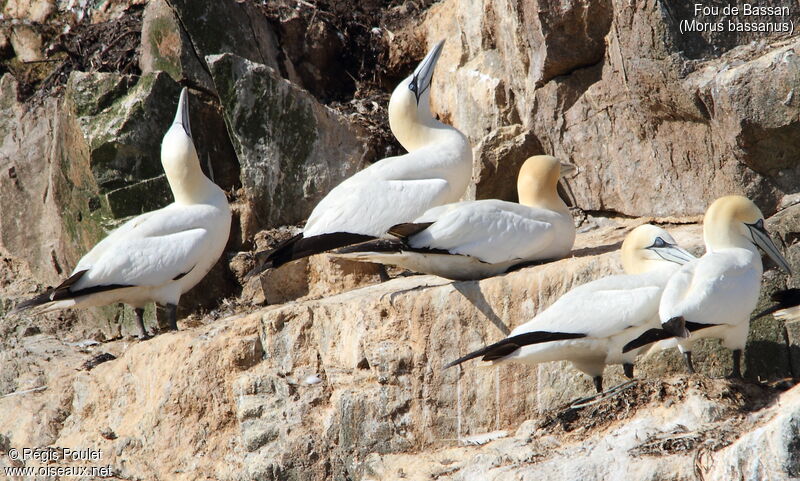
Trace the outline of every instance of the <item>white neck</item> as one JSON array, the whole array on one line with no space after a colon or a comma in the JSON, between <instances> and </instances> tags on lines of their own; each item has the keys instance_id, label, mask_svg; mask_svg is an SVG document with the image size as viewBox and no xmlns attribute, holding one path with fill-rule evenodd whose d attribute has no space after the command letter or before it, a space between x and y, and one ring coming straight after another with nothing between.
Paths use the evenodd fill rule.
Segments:
<instances>
[{"instance_id":1,"label":"white neck","mask_svg":"<svg viewBox=\"0 0 800 481\"><path fill-rule=\"evenodd\" d=\"M165 168L167 178L176 203L188 205L202 203L209 200L210 195L217 186L204 175L197 163L196 168L183 169L171 168L169 169Z\"/></svg>"},{"instance_id":2,"label":"white neck","mask_svg":"<svg viewBox=\"0 0 800 481\"><path fill-rule=\"evenodd\" d=\"M458 130L435 119L431 113L429 103L429 91L420 96L419 105L414 95L407 88L407 79L396 88L389 103L389 121L392 132L399 142L407 151L412 152L429 144L453 137L466 138Z\"/></svg>"},{"instance_id":3,"label":"white neck","mask_svg":"<svg viewBox=\"0 0 800 481\"><path fill-rule=\"evenodd\" d=\"M161 158L163 167L169 184L176 202L180 204L195 204L208 201L215 192L221 192L221 189L208 179L202 171L198 157L192 141L184 132L182 126L174 125L166 135L162 144Z\"/></svg>"},{"instance_id":4,"label":"white neck","mask_svg":"<svg viewBox=\"0 0 800 481\"><path fill-rule=\"evenodd\" d=\"M712 252L728 248L744 248L757 253L757 249L751 240L739 232L734 231L735 222L714 222L713 220L707 222L704 226L704 240L707 251Z\"/></svg>"},{"instance_id":5,"label":"white neck","mask_svg":"<svg viewBox=\"0 0 800 481\"><path fill-rule=\"evenodd\" d=\"M519 192L519 203L530 207L541 208L564 214L570 214L569 208L557 193L557 188L549 187L550 186L538 189L533 189L527 192Z\"/></svg>"}]
</instances>

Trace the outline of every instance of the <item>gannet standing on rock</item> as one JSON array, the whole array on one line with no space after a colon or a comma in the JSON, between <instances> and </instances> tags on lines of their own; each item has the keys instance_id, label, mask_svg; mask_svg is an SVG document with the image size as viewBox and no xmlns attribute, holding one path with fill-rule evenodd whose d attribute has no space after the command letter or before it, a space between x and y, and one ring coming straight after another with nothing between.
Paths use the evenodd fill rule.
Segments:
<instances>
[{"instance_id":1,"label":"gannet standing on rock","mask_svg":"<svg viewBox=\"0 0 800 481\"><path fill-rule=\"evenodd\" d=\"M470 359L482 356L482 360L495 362L514 361L529 364L563 360L570 361L578 369L592 377L597 391L602 393L602 375L606 364L623 364L627 376L632 378L635 353L622 354L622 346L648 329L658 325L658 307L662 292L670 276L684 263L695 258L679 246L666 231L656 226L646 224L636 228L628 234L621 248L622 261L626 274L607 276L572 289L527 323L520 325L505 339L473 352L450 363L445 367L450 367Z\"/></svg>"},{"instance_id":2,"label":"gannet standing on rock","mask_svg":"<svg viewBox=\"0 0 800 481\"><path fill-rule=\"evenodd\" d=\"M188 94L185 87L180 96L175 120L162 141L161 159L175 202L161 209L137 216L113 231L84 256L80 260L69 278L56 287L18 305L14 313L34 308L36 312L46 312L59 309L99 306L120 302L126 303L134 307L142 338L149 337L143 322L144 306L150 302L166 305L169 327L177 329L176 310L181 295L197 284L210 270L222 254L230 233L231 214L225 193L203 174L193 142L189 121Z\"/></svg>"},{"instance_id":3,"label":"gannet standing on rock","mask_svg":"<svg viewBox=\"0 0 800 481\"><path fill-rule=\"evenodd\" d=\"M472 151L467 138L456 129L433 118L429 107L430 86L435 66L443 47L443 40L429 52L412 74L398 85L392 94L388 109L390 128L399 142L410 153L400 156L383 159L343 181L321 200L311 213L302 233L284 242L271 251L257 253L257 266L249 275L304 257L375 238L382 235L395 224L412 221L432 207L457 201L465 192L471 177L472 165Z\"/></svg>"},{"instance_id":4,"label":"gannet standing on rock","mask_svg":"<svg viewBox=\"0 0 800 481\"><path fill-rule=\"evenodd\" d=\"M763 269L757 246L762 248L777 265L790 274L790 267L773 242L764 227L764 217L756 205L745 197L734 195L717 199L708 209L704 218L704 239L707 251L705 255L683 266L668 282L660 303L659 314L667 337L678 337L678 346L684 356L689 372L694 374L691 353L694 342L702 338L721 338L724 346L733 350L733 377L741 377L741 354L748 336L750 316L758 301ZM626 345L625 350L638 348L660 337L656 332L650 332Z\"/></svg>"},{"instance_id":5,"label":"gannet standing on rock","mask_svg":"<svg viewBox=\"0 0 800 481\"><path fill-rule=\"evenodd\" d=\"M568 208L556 191L560 176L576 170L571 164L561 164L555 157L541 155L528 158L520 170L517 184L520 203L493 200L466 201L432 208L409 224L399 224L388 231L396 237L375 240L339 249L336 253L347 259L395 265L412 270L458 280L477 279L501 273L516 265L538 260L557 260L571 252L575 237L575 225Z\"/></svg>"}]
</instances>

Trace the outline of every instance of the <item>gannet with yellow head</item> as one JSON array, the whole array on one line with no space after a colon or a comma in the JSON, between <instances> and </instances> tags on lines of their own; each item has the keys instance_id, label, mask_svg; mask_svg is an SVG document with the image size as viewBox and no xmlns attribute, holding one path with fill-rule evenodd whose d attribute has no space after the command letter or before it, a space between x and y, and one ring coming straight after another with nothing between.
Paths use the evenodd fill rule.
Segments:
<instances>
[{"instance_id":1,"label":"gannet with yellow head","mask_svg":"<svg viewBox=\"0 0 800 481\"><path fill-rule=\"evenodd\" d=\"M463 195L471 178L472 166L472 150L467 138L458 130L435 119L430 110L430 88L435 66L442 52L444 40L433 47L410 76L401 82L393 92L389 105L389 119L391 131L409 154L383 159L343 181L318 203L310 215L302 233L281 244L272 251L257 253L257 266L250 275L270 267L277 267L289 261L382 236L393 225L412 221L432 207L458 201Z\"/></svg>"},{"instance_id":2,"label":"gannet with yellow head","mask_svg":"<svg viewBox=\"0 0 800 481\"><path fill-rule=\"evenodd\" d=\"M514 266L540 260L555 260L566 256L572 248L575 237L574 222L568 208L556 191L560 176L575 172L573 164L562 163L552 156L541 155L528 158L520 170L517 183L519 203L496 200L466 201L432 208L411 223L394 226L388 233L391 237L358 244L338 250L336 254L347 259L401 266L411 270L459 280L483 278L504 272Z\"/></svg>"},{"instance_id":3,"label":"gannet with yellow head","mask_svg":"<svg viewBox=\"0 0 800 481\"><path fill-rule=\"evenodd\" d=\"M222 254L230 233L231 214L225 193L202 172L190 129L187 89L180 94L175 120L162 140L161 159L175 202L161 209L137 216L113 231L80 259L71 276L58 286L18 305L13 313L32 309L43 312L66 308L82 308L124 302L134 307L142 338L149 337L143 322L144 307L151 301L166 306L169 326L177 330L176 311L181 295L198 283L210 270Z\"/></svg>"},{"instance_id":4,"label":"gannet with yellow head","mask_svg":"<svg viewBox=\"0 0 800 481\"><path fill-rule=\"evenodd\" d=\"M533 364L551 361L571 361L576 368L593 377L596 390L602 393L602 375L606 364L623 364L627 376L632 377L636 352L622 353L622 346L649 329L658 326L658 309L660 297L670 276L684 263L694 259L692 255L678 246L672 237L662 228L647 224L638 227L629 233L622 245L621 254L625 274L608 276L579 286L566 293L530 321L515 328L507 338L471 353L447 365L449 367L477 357L496 363L511 361Z\"/></svg>"},{"instance_id":5,"label":"gannet with yellow head","mask_svg":"<svg viewBox=\"0 0 800 481\"><path fill-rule=\"evenodd\" d=\"M757 305L763 269L758 246L783 270L790 273L790 267L764 228L764 216L753 202L743 196L733 195L717 199L708 209L704 218L704 239L707 251L705 255L683 266L668 282L660 303L659 314L665 330L678 338L678 346L684 356L689 372L694 372L691 355L693 344L700 338L718 338L733 351L733 377L741 377L741 353L745 346L749 329L750 315ZM625 348L641 347L646 340L636 339Z\"/></svg>"}]
</instances>

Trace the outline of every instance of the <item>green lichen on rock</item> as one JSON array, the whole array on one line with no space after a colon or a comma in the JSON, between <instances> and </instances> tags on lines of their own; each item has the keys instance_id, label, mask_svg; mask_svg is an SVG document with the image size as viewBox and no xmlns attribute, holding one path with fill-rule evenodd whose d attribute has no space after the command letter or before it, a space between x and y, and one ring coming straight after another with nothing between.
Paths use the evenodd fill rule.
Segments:
<instances>
[{"instance_id":1,"label":"green lichen on rock","mask_svg":"<svg viewBox=\"0 0 800 481\"><path fill-rule=\"evenodd\" d=\"M180 33L179 26L173 17L165 15L150 19L149 24L149 29L142 45L142 49L148 49L148 54L152 59L152 70L161 70L170 75L173 79L178 80L182 77L182 71L180 57Z\"/></svg>"},{"instance_id":2,"label":"green lichen on rock","mask_svg":"<svg viewBox=\"0 0 800 481\"><path fill-rule=\"evenodd\" d=\"M105 195L109 209L114 218L120 218L145 213L162 207L174 200L165 174L160 176L112 191Z\"/></svg>"},{"instance_id":3,"label":"green lichen on rock","mask_svg":"<svg viewBox=\"0 0 800 481\"><path fill-rule=\"evenodd\" d=\"M242 184L248 192L252 208L263 228L299 222L307 217L313 207L329 190L363 166L365 147L347 119L321 105L308 93L282 78L270 67L230 54L206 56L223 109L225 122L240 164Z\"/></svg>"},{"instance_id":4,"label":"green lichen on rock","mask_svg":"<svg viewBox=\"0 0 800 481\"><path fill-rule=\"evenodd\" d=\"M186 83L197 86L203 90L213 91L214 87L211 78L194 49L192 43L178 19L175 10L164 0L152 0L147 3L143 17L141 55L139 63L143 73L164 71L177 82Z\"/></svg>"},{"instance_id":5,"label":"green lichen on rock","mask_svg":"<svg viewBox=\"0 0 800 481\"><path fill-rule=\"evenodd\" d=\"M167 74L160 72L145 75L137 79L117 74L72 72L65 93L65 109L60 155L61 174L55 178L53 193L59 205L63 228L78 254L85 252L117 225L121 219L165 206L173 200L160 163L160 142L174 115L174 107L180 88Z\"/></svg>"},{"instance_id":6,"label":"green lichen on rock","mask_svg":"<svg viewBox=\"0 0 800 481\"><path fill-rule=\"evenodd\" d=\"M73 113L78 117L86 117L96 115L120 97L124 95L135 80L130 76L114 73L94 72L90 73L75 71L69 77L66 88L66 97L70 100Z\"/></svg>"},{"instance_id":7,"label":"green lichen on rock","mask_svg":"<svg viewBox=\"0 0 800 481\"><path fill-rule=\"evenodd\" d=\"M263 63L277 68L275 41L267 19L255 5L233 0L218 0L211 2L201 2L190 0L170 0L170 4L192 41L193 46L201 57L228 52L232 53L244 58Z\"/></svg>"},{"instance_id":8,"label":"green lichen on rock","mask_svg":"<svg viewBox=\"0 0 800 481\"><path fill-rule=\"evenodd\" d=\"M159 176L163 172L160 163L160 142L174 115L174 107L180 88L165 72L155 72L142 76L132 88L120 95L120 88L112 89L114 79L104 75L91 74L73 75L67 96L90 150L89 162L92 174L101 192L106 193L141 181ZM95 92L109 92L105 95L96 96ZM92 104L91 99L99 99L97 104Z\"/></svg>"}]
</instances>

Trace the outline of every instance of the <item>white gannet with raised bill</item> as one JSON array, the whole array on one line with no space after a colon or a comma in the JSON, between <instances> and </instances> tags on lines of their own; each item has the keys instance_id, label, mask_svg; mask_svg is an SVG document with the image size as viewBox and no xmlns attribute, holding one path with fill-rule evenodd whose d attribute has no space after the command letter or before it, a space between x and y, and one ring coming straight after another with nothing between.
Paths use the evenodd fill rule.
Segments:
<instances>
[{"instance_id":1,"label":"white gannet with raised bill","mask_svg":"<svg viewBox=\"0 0 800 481\"><path fill-rule=\"evenodd\" d=\"M466 201L432 208L411 223L394 226L388 232L394 238L384 238L353 245L336 251L337 255L348 259L401 266L408 269L458 280L478 279L502 273L514 266L540 260L557 260L571 252L575 237L575 227L570 211L558 194L557 187L560 177L576 170L571 164L563 164L553 157L542 155L528 158L520 170L517 183L519 203L496 200Z\"/></svg>"},{"instance_id":2,"label":"white gannet with raised bill","mask_svg":"<svg viewBox=\"0 0 800 481\"><path fill-rule=\"evenodd\" d=\"M38 313L67 308L82 308L124 302L134 307L138 325L143 338L149 337L144 325L143 316L145 304L153 302L166 306L169 326L177 330L176 310L181 295L197 284L209 271L221 256L230 234L231 213L225 193L202 172L190 129L187 88L181 92L174 122L163 138L161 150L161 161L175 201L164 208L137 216L113 231L80 259L71 276L58 286L16 306L15 313L31 309Z\"/></svg>"},{"instance_id":3,"label":"white gannet with raised bill","mask_svg":"<svg viewBox=\"0 0 800 481\"><path fill-rule=\"evenodd\" d=\"M472 151L467 138L458 130L435 119L430 112L430 88L435 65L441 54L444 41L435 45L410 76L401 82L393 92L389 105L389 121L391 130L399 142L409 153L401 156L386 158L379 161L342 182L320 201L310 215L302 233L282 243L272 250L257 253L257 266L249 275L253 275L267 268L276 267L290 261L381 236L394 225L412 221L432 207L458 201L466 191L472 173Z\"/></svg>"},{"instance_id":4,"label":"white gannet with raised bill","mask_svg":"<svg viewBox=\"0 0 800 481\"><path fill-rule=\"evenodd\" d=\"M733 377L741 377L741 355L748 337L750 316L758 302L763 269L758 246L782 269L791 274L788 263L774 244L764 226L764 216L752 201L743 196L733 195L719 198L708 208L704 218L704 239L707 253L702 257L686 264L672 277L665 288L660 304L659 313L666 337L678 337L677 344L683 355L690 373L694 373L691 354L693 344L700 338L721 338L724 346L732 350L733 360ZM624 349L638 348L654 340L652 331L629 343Z\"/></svg>"},{"instance_id":5,"label":"white gannet with raised bill","mask_svg":"<svg viewBox=\"0 0 800 481\"><path fill-rule=\"evenodd\" d=\"M602 392L602 376L606 364L623 364L626 376L632 377L636 352L622 354L622 346L647 330L658 325L658 307L662 292L669 278L684 263L695 258L679 246L664 229L646 223L631 231L624 241L621 250L622 261L626 274L607 276L579 286L569 291L530 321L515 328L507 338L473 352L450 363L446 368L477 357L494 363L513 361L529 364L563 360L570 361L578 369L592 377L597 392Z\"/></svg>"}]
</instances>

